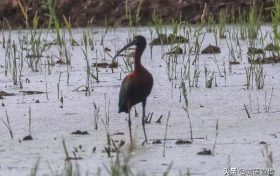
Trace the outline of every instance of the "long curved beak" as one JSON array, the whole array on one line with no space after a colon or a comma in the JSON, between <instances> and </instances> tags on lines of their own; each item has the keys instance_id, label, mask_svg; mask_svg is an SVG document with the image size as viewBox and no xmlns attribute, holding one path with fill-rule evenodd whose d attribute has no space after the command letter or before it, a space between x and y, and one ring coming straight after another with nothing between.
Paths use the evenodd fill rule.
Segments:
<instances>
[{"instance_id":1,"label":"long curved beak","mask_svg":"<svg viewBox=\"0 0 280 176\"><path fill-rule=\"evenodd\" d=\"M112 62L114 62L117 57L118 55L119 57L119 53L120 55L123 51L132 46L136 44L134 43L137 41L134 40L132 41L126 45L116 53L116 54L113 58Z\"/></svg>"}]
</instances>

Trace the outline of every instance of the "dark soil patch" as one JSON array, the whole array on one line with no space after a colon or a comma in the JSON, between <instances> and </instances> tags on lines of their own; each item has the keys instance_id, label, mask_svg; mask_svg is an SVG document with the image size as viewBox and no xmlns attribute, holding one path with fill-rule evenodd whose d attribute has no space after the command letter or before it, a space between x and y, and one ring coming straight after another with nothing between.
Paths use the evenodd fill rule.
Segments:
<instances>
[{"instance_id":1,"label":"dark soil patch","mask_svg":"<svg viewBox=\"0 0 280 176\"><path fill-rule=\"evenodd\" d=\"M172 48L171 51L166 53L167 54L183 54L183 49L178 46L176 46Z\"/></svg>"},{"instance_id":2,"label":"dark soil patch","mask_svg":"<svg viewBox=\"0 0 280 176\"><path fill-rule=\"evenodd\" d=\"M117 132L113 133L113 135L124 135L124 133L122 132Z\"/></svg>"},{"instance_id":3,"label":"dark soil patch","mask_svg":"<svg viewBox=\"0 0 280 176\"><path fill-rule=\"evenodd\" d=\"M248 50L248 52L246 53L251 54L264 54L264 50L260 48L249 47Z\"/></svg>"},{"instance_id":4,"label":"dark soil patch","mask_svg":"<svg viewBox=\"0 0 280 176\"><path fill-rule=\"evenodd\" d=\"M197 153L197 155L211 155L212 154L211 150L206 149L204 148L203 150Z\"/></svg>"},{"instance_id":5,"label":"dark soil patch","mask_svg":"<svg viewBox=\"0 0 280 176\"><path fill-rule=\"evenodd\" d=\"M4 91L0 91L0 99L5 99L2 97L7 96L14 96L16 94L12 93L8 93Z\"/></svg>"},{"instance_id":6,"label":"dark soil patch","mask_svg":"<svg viewBox=\"0 0 280 176\"><path fill-rule=\"evenodd\" d=\"M216 46L214 46L210 44L211 45L209 45L204 49L201 51L201 54L212 54L221 53L220 48Z\"/></svg>"},{"instance_id":7,"label":"dark soil patch","mask_svg":"<svg viewBox=\"0 0 280 176\"><path fill-rule=\"evenodd\" d=\"M22 139L24 140L22 141L33 140L32 136L30 135L26 136Z\"/></svg>"},{"instance_id":8,"label":"dark soil patch","mask_svg":"<svg viewBox=\"0 0 280 176\"><path fill-rule=\"evenodd\" d=\"M65 65L65 62L61 59L60 59L56 61L56 64L63 65Z\"/></svg>"},{"instance_id":9,"label":"dark soil patch","mask_svg":"<svg viewBox=\"0 0 280 176\"><path fill-rule=\"evenodd\" d=\"M69 157L64 160L82 160L84 158L80 157Z\"/></svg>"},{"instance_id":10,"label":"dark soil patch","mask_svg":"<svg viewBox=\"0 0 280 176\"><path fill-rule=\"evenodd\" d=\"M26 58L39 58L43 57L43 55L27 55Z\"/></svg>"},{"instance_id":11,"label":"dark soil patch","mask_svg":"<svg viewBox=\"0 0 280 176\"><path fill-rule=\"evenodd\" d=\"M177 145L188 144L192 144L192 142L191 141L183 140L178 140L174 143Z\"/></svg>"},{"instance_id":12,"label":"dark soil patch","mask_svg":"<svg viewBox=\"0 0 280 176\"><path fill-rule=\"evenodd\" d=\"M38 94L42 94L46 92L36 91L19 91L21 92L25 95L29 95Z\"/></svg>"},{"instance_id":13,"label":"dark soil patch","mask_svg":"<svg viewBox=\"0 0 280 176\"><path fill-rule=\"evenodd\" d=\"M251 64L269 64L278 63L280 62L280 58L279 58L275 56L273 57L258 57L254 60L249 57L248 58L248 62Z\"/></svg>"},{"instance_id":14,"label":"dark soil patch","mask_svg":"<svg viewBox=\"0 0 280 176\"><path fill-rule=\"evenodd\" d=\"M152 144L162 144L161 140L157 139L158 140L153 140Z\"/></svg>"},{"instance_id":15,"label":"dark soil patch","mask_svg":"<svg viewBox=\"0 0 280 176\"><path fill-rule=\"evenodd\" d=\"M82 131L78 130L77 131L70 133L73 135L88 135L90 134L86 131Z\"/></svg>"},{"instance_id":16,"label":"dark soil patch","mask_svg":"<svg viewBox=\"0 0 280 176\"><path fill-rule=\"evenodd\" d=\"M232 65L239 65L241 63L237 61L229 61L229 64Z\"/></svg>"},{"instance_id":17,"label":"dark soil patch","mask_svg":"<svg viewBox=\"0 0 280 176\"><path fill-rule=\"evenodd\" d=\"M94 63L93 62L92 67L107 68L118 68L118 62L113 62L111 63Z\"/></svg>"},{"instance_id":18,"label":"dark soil patch","mask_svg":"<svg viewBox=\"0 0 280 176\"><path fill-rule=\"evenodd\" d=\"M184 38L186 37L180 36L176 36L172 34L171 34L168 36L164 34L159 34L158 38L156 38L151 41L150 45L166 45L178 43L184 43L188 42L188 39Z\"/></svg>"}]
</instances>

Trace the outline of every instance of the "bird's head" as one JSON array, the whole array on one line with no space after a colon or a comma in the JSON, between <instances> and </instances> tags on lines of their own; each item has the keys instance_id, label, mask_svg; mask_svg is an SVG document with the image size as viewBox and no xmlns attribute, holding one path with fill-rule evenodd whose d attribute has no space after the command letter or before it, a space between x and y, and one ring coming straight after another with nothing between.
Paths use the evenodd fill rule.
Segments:
<instances>
[{"instance_id":1,"label":"bird's head","mask_svg":"<svg viewBox=\"0 0 280 176\"><path fill-rule=\"evenodd\" d=\"M140 47L145 48L146 46L146 41L145 37L142 36L142 35L139 35L135 36L131 42L130 42L117 52L115 56L113 58L113 63L114 61L119 54L128 48L134 45L136 45L136 47Z\"/></svg>"}]
</instances>

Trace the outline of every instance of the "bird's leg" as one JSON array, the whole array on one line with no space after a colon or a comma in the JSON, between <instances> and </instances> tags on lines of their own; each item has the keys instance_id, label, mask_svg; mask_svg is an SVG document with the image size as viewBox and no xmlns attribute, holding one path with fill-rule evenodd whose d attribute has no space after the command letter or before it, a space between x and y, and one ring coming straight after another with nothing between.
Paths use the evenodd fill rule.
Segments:
<instances>
[{"instance_id":1,"label":"bird's leg","mask_svg":"<svg viewBox=\"0 0 280 176\"><path fill-rule=\"evenodd\" d=\"M132 140L131 127L131 120L130 115L130 111L129 109L128 116L129 114L128 121L128 125L129 129L130 139L131 145L133 143Z\"/></svg>"},{"instance_id":2,"label":"bird's leg","mask_svg":"<svg viewBox=\"0 0 280 176\"><path fill-rule=\"evenodd\" d=\"M142 122L143 129L145 138L145 141L143 141L147 143L147 138L145 128L145 112L146 100L142 102L143 113Z\"/></svg>"}]
</instances>

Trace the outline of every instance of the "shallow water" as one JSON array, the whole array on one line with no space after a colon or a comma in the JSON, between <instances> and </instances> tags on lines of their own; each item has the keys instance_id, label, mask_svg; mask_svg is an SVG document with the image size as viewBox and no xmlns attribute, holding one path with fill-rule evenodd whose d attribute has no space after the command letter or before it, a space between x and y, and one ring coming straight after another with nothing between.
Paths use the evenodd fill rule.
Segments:
<instances>
[{"instance_id":1,"label":"shallow water","mask_svg":"<svg viewBox=\"0 0 280 176\"><path fill-rule=\"evenodd\" d=\"M190 140L190 130L187 115L183 108L184 103L180 88L181 78L181 66L187 62L189 45L180 44L188 52L177 57L176 79L169 81L167 70L167 62L168 56L163 54L169 50L171 46L153 46L153 57L150 56L150 48L148 44L142 58L142 63L152 74L154 78L154 86L147 102L146 113L154 113L151 123L146 125L147 134L149 141L145 146L140 145L144 139L141 123L141 105L136 106L139 117L135 117L134 108L132 112L132 129L135 140L136 146L132 153L129 165L134 174L145 172L148 175L162 175L172 162L171 175L177 175L189 172L193 175L224 175L224 169L229 167L241 169L261 169L266 168L267 156L262 154L265 148L261 141L266 142L273 155L273 168L276 174L280 172L280 157L279 146L280 104L278 100L280 95L279 79L280 64L269 64L263 65L265 72L265 80L264 89L258 90L256 88L247 90L246 85L246 74L245 67L248 67L247 56L249 41L245 40L240 40L242 56L241 64L229 66L229 50L225 39L218 39L218 45L221 50L220 54L199 55L199 68L201 72L198 81L198 87L187 87L188 107L194 139L192 144L180 145L174 143L179 139ZM108 158L103 149L107 146L106 131L101 119L105 122L106 112L109 111L109 132L113 140L125 140L126 144L121 149L122 153L127 154L129 143L129 136L126 118L127 114L118 114L117 103L121 81L127 73L121 71L125 68L123 58L119 56L118 61L121 68L115 69L113 74L111 69L99 68L99 76L100 82L93 81L91 95L86 97L84 91L72 91L86 84L86 64L82 50L83 46L70 46L69 42L67 46L71 54L71 61L69 83L67 85L67 65L56 65L51 68L51 74L47 72L44 65L40 67L39 72L32 72L25 62L22 74L23 90L41 91L46 92L46 80L48 94L23 95L18 86L14 86L10 70L5 77L4 68L0 68L0 85L2 90L16 95L3 98L4 105L0 111L0 116L5 121L7 111L14 136L12 140L4 123L0 123L0 132L2 136L0 142L0 175L29 175L37 160L40 156L38 175L63 174L65 154L61 139L65 140L69 155L73 157L73 152L77 148L76 156L84 159L71 161L79 166L82 175L96 175L99 168L102 175L108 175L105 166L110 167L111 161L116 157ZM133 33L144 35L150 44L151 38L149 27L141 27L136 29L124 28L110 29L104 38L104 47L112 48L111 56L126 43ZM103 46L99 44L106 29L100 28L94 28L94 50L88 49L89 62L111 62L111 58L103 52ZM214 72L217 86L210 88L205 88L205 65L210 73ZM163 157L164 144L152 144L153 140L160 139L163 143L166 129L167 115L171 111L167 134L165 157ZM50 49L43 53L42 65L48 56L59 56L57 45L52 45ZM210 44L215 45L215 39L213 33L206 33L201 48L204 48ZM98 130L94 129L94 102L100 108ZM80 45L85 29L73 29L73 37ZM34 140L30 141L22 141L23 137L29 134L29 108L31 108L31 134ZM196 155L205 148L212 150L216 139L214 156ZM13 31L11 36L18 47L18 38L29 31ZM42 35L49 43L55 39L55 34L45 31ZM0 47L0 65L5 66L5 48ZM63 109L59 100L57 86L61 72L59 91L63 96ZM88 131L90 135L70 135L77 130ZM263 34L270 35L270 26L266 25L261 28ZM266 37L263 44L257 43L257 47L262 47L271 42L269 37ZM269 113L265 111L271 96L272 87L273 91ZM249 108L251 119L246 115L244 104ZM162 122L159 124L154 122L163 114ZM191 65L191 82L195 67ZM216 121L218 120L218 134L216 138ZM190 43L194 43L194 35L191 34ZM171 27L167 27L167 34L172 32ZM192 62L195 56L192 52L190 57ZM125 135L113 135L120 131ZM8 36L8 31L1 35ZM96 152L91 152L96 146ZM216 56L217 64L213 61ZM235 28L229 25L229 29ZM39 99L39 103L34 102ZM221 77L218 68L221 72Z\"/></svg>"}]
</instances>

